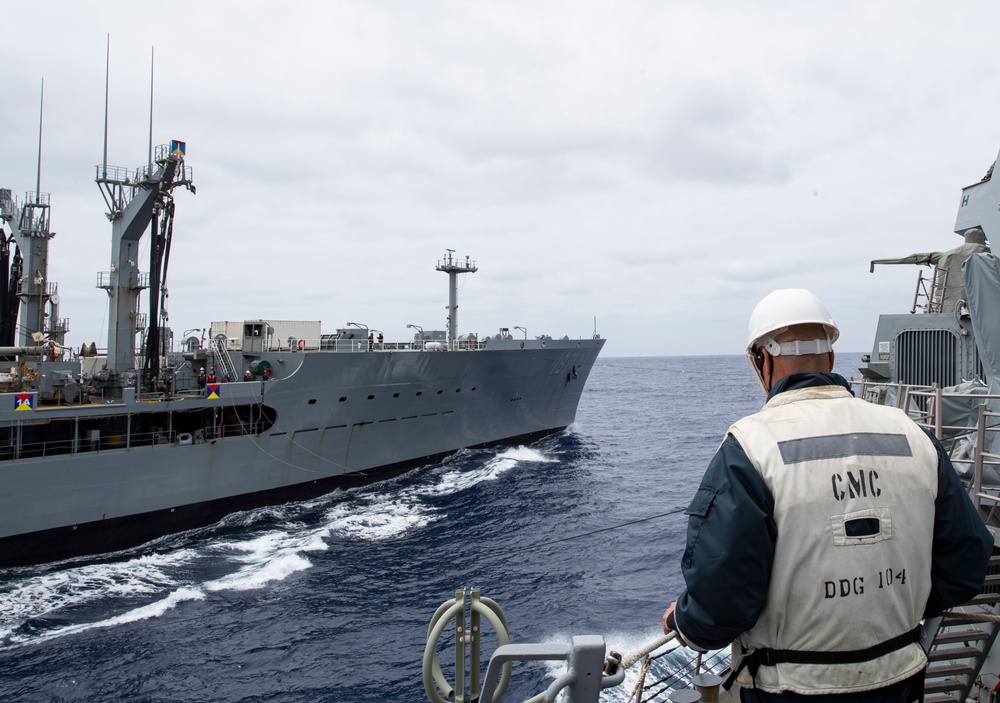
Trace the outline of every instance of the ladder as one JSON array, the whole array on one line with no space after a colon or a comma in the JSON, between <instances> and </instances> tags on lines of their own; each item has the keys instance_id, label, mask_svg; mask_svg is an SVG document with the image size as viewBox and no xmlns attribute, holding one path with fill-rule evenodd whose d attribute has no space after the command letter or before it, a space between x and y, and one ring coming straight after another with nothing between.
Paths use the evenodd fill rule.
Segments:
<instances>
[{"instance_id":1,"label":"ladder","mask_svg":"<svg viewBox=\"0 0 1000 703\"><path fill-rule=\"evenodd\" d=\"M211 348L216 364L220 366L222 370L222 376L228 375L232 382L243 380L242 375L238 375L233 362L222 340L216 339L211 340ZM221 381L221 376L216 379Z\"/></svg>"},{"instance_id":2,"label":"ladder","mask_svg":"<svg viewBox=\"0 0 1000 703\"><path fill-rule=\"evenodd\" d=\"M928 652L928 666L925 678L925 703L962 703L971 696L974 700L979 697L972 694L979 674L987 655L1000 630L1000 623L988 621L976 616L982 614L997 615L1000 602L1000 555L995 547L983 591L964 606L948 611L949 616L944 619L936 618L928 622L927 638L934 637Z\"/></svg>"}]
</instances>

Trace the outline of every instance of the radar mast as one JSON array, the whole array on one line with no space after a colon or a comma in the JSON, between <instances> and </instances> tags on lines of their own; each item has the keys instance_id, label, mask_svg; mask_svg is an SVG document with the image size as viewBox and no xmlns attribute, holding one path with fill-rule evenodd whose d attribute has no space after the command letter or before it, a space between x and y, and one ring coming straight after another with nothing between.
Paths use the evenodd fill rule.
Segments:
<instances>
[{"instance_id":1,"label":"radar mast","mask_svg":"<svg viewBox=\"0 0 1000 703\"><path fill-rule=\"evenodd\" d=\"M449 349L453 349L458 335L457 275L464 273L475 273L478 269L474 261L470 261L467 255L463 261L454 256L455 250L447 249L446 257L437 262L436 270L449 274L449 298L447 328Z\"/></svg>"}]
</instances>

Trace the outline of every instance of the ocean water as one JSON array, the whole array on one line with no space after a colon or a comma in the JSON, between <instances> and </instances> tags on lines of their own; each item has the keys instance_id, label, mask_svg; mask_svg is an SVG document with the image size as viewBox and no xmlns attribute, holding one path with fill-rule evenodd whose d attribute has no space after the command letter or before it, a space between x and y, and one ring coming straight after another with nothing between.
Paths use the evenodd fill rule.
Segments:
<instances>
[{"instance_id":1,"label":"ocean water","mask_svg":"<svg viewBox=\"0 0 1000 703\"><path fill-rule=\"evenodd\" d=\"M386 482L307 501L231 515L218 525L164 538L147 548L35 567L0 570L0 701L281 701L425 701L420 669L429 622L438 606L463 587L478 587L505 610L512 642L568 642L573 635L602 634L610 647L627 654L659 636L662 611L683 587L679 569L686 524L683 512L729 423L761 407L763 396L743 357L600 358L591 374L573 427L533 445L468 451ZM522 701L546 688L559 667L520 662L503 701ZM656 662L649 679L667 679L681 660L681 652ZM855 376L860 354L842 354L836 367L844 376ZM448 679L453 678L453 650L445 639L439 657ZM498 642L487 626L482 667ZM608 702L627 700L623 687L604 693Z\"/></svg>"}]
</instances>

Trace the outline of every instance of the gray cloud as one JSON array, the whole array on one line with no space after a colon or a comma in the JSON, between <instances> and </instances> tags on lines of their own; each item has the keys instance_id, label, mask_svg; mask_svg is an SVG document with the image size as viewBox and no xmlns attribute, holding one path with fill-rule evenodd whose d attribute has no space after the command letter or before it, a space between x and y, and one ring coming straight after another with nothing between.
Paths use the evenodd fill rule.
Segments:
<instances>
[{"instance_id":1,"label":"gray cloud","mask_svg":"<svg viewBox=\"0 0 1000 703\"><path fill-rule=\"evenodd\" d=\"M0 49L6 72L0 110L0 188L34 189L39 82L46 78L43 186L53 199L52 277L59 282L73 343L105 340L107 296L95 287L95 272L108 268L110 231L92 174L103 153L105 35L111 33L110 163L133 168L145 161L148 141L150 44L156 47L155 143L184 138L199 194L179 194L170 286L171 323L180 331L223 318L322 319L326 330L360 318L395 339L408 335L407 323L443 327L447 280L433 266L448 247L477 259L481 270L462 284L462 326L486 334L518 323L537 333L590 335L595 314L611 355L741 352L746 316L758 299L777 286L813 286L844 326L842 349L866 349L878 310L909 310L914 270L867 272L867 259L950 247L959 187L978 179L993 160L1000 138L980 101L996 81L992 29L1000 9L983 1L942 10L932 3L827 6L778 1L763 8L738 2L512 3L274 3L68 4L44 0L4 10L10 31ZM42 33L28 31L42 11L52 18Z\"/></svg>"}]
</instances>

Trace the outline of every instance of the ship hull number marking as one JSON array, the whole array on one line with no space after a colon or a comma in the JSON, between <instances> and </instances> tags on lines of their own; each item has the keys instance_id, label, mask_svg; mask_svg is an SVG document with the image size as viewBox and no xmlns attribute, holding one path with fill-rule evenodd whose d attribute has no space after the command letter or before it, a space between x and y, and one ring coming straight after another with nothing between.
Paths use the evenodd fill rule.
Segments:
<instances>
[{"instance_id":1,"label":"ship hull number marking","mask_svg":"<svg viewBox=\"0 0 1000 703\"><path fill-rule=\"evenodd\" d=\"M859 576L852 579L839 579L835 581L823 581L825 599L840 598L863 595L865 591L865 577ZM906 584L906 569L897 570L890 568L877 572L877 589L881 589L896 586L902 586Z\"/></svg>"}]
</instances>

